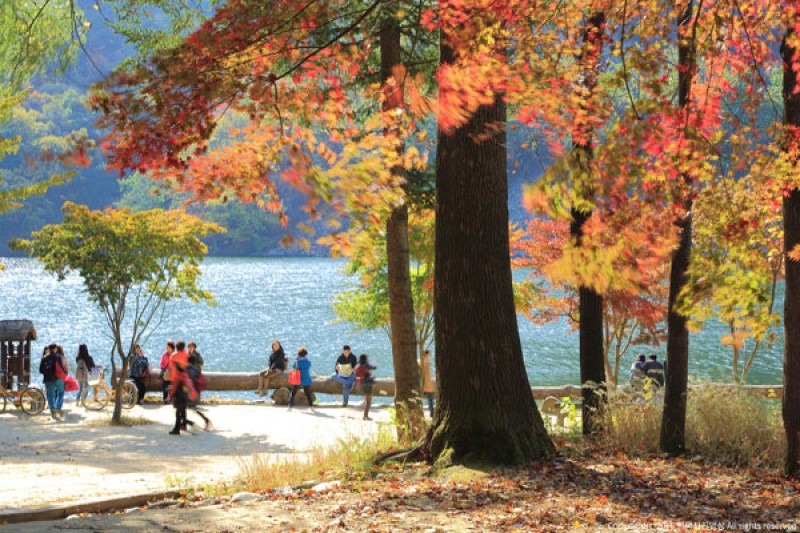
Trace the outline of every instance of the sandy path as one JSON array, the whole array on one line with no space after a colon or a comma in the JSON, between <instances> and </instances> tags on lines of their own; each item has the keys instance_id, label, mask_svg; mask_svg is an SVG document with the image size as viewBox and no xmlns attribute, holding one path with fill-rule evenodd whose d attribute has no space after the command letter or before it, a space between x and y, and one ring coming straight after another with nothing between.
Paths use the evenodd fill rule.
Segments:
<instances>
[{"instance_id":1,"label":"sandy path","mask_svg":"<svg viewBox=\"0 0 800 533\"><path fill-rule=\"evenodd\" d=\"M303 406L289 413L286 408L267 405L213 405L202 407L213 422L213 432L198 430L192 434L168 435L175 417L171 406L157 405L138 406L126 414L153 420L152 424L121 428L97 423L110 417L110 411L95 413L77 407L72 403L65 405L65 421L53 421L46 412L35 417L9 412L0 414L0 511L35 508L60 503L73 503L95 499L136 494L169 488L231 479L238 473L242 459L259 453L277 459L304 452L314 446L335 444L339 439L354 435L364 436L376 432L381 422L388 422L388 410L376 410L371 414L373 421L362 421L360 408L320 407L312 414ZM200 419L189 411L189 419Z\"/></svg>"}]
</instances>

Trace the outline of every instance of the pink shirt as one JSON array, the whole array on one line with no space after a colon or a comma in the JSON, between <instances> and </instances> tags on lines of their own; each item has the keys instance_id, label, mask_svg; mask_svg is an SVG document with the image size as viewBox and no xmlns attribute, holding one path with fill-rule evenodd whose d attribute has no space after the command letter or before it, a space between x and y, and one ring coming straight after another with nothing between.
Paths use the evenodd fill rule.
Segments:
<instances>
[{"instance_id":1,"label":"pink shirt","mask_svg":"<svg viewBox=\"0 0 800 533\"><path fill-rule=\"evenodd\" d=\"M160 362L160 367L162 370L166 370L168 368L171 354L171 352L167 350L162 355Z\"/></svg>"}]
</instances>

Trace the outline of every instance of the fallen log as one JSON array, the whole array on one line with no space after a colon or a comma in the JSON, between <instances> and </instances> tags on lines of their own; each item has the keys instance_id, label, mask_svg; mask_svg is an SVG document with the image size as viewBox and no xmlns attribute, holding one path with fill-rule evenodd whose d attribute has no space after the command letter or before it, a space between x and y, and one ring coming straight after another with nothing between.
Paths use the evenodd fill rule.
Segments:
<instances>
[{"instance_id":1,"label":"fallen log","mask_svg":"<svg viewBox=\"0 0 800 533\"><path fill-rule=\"evenodd\" d=\"M204 372L206 391L255 391L258 386L258 374L245 372ZM342 384L328 376L312 376L312 383L311 388L312 392L335 395L342 394ZM389 378L377 378L373 384L373 396L394 396L394 381ZM151 371L147 391L160 391L164 388L159 372ZM269 389L292 388L288 383L288 374L286 373L271 379L269 385ZM350 395L362 395L360 387L354 387Z\"/></svg>"},{"instance_id":2,"label":"fallen log","mask_svg":"<svg viewBox=\"0 0 800 533\"><path fill-rule=\"evenodd\" d=\"M207 391L255 391L258 386L258 374L250 372L204 372ZM534 398L538 400L543 400L549 397L581 399L581 387L569 384L561 386L539 386L531 387ZM704 388L710 386L725 388L733 388L740 387L749 394L760 397L780 399L783 395L783 385L738 385L719 383L701 384ZM314 375L312 379L311 391L325 394L337 395L342 393L342 385L328 376L322 376ZM394 396L395 386L392 378L377 378L373 386L373 395L378 396ZM147 391L160 391L164 387L158 371L151 371ZM270 380L270 389L290 388L287 374L285 373ZM350 395L362 395L360 387L354 387Z\"/></svg>"}]
</instances>

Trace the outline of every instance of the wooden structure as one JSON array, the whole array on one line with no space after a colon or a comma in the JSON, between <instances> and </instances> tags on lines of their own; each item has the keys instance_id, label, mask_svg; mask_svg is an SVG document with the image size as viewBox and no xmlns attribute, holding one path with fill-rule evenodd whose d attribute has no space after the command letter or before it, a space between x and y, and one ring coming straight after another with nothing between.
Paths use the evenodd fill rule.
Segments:
<instances>
[{"instance_id":1,"label":"wooden structure","mask_svg":"<svg viewBox=\"0 0 800 533\"><path fill-rule=\"evenodd\" d=\"M20 388L31 383L31 341L38 338L32 321L23 319L24 320L0 320L0 376L2 383L7 389L11 389L15 378Z\"/></svg>"},{"instance_id":2,"label":"wooden structure","mask_svg":"<svg viewBox=\"0 0 800 533\"><path fill-rule=\"evenodd\" d=\"M202 372L206 380L206 391L255 391L258 385L258 374L254 372ZM559 386L534 386L530 389L535 400L545 400L551 397L558 401L559 410L561 399L568 397L574 400L582 399L582 391L580 386L571 384ZM783 385L736 385L720 383L701 385L705 387L710 385L721 388L736 388L754 396L776 399L783 398ZM342 391L341 384L328 376L313 375L311 388L313 392L335 395L340 395ZM394 396L395 387L393 378L377 378L373 386L373 396ZM152 369L146 390L153 392L162 390L163 384L158 370ZM287 373L274 378L270 382L270 389L288 388ZM357 396L364 394L359 387L354 387L350 394ZM617 387L620 392L626 391L626 387ZM550 399L547 404L553 404L554 400Z\"/></svg>"}]
</instances>

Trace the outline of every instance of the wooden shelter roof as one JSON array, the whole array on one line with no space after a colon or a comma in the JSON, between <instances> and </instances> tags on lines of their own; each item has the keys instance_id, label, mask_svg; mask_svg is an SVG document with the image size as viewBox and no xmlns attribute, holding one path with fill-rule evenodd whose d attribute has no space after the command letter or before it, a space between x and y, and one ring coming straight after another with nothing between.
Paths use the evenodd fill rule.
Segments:
<instances>
[{"instance_id":1,"label":"wooden shelter roof","mask_svg":"<svg viewBox=\"0 0 800 533\"><path fill-rule=\"evenodd\" d=\"M37 340L37 335L32 320L22 319L20 320L0 320L0 342L7 341L16 341Z\"/></svg>"}]
</instances>

